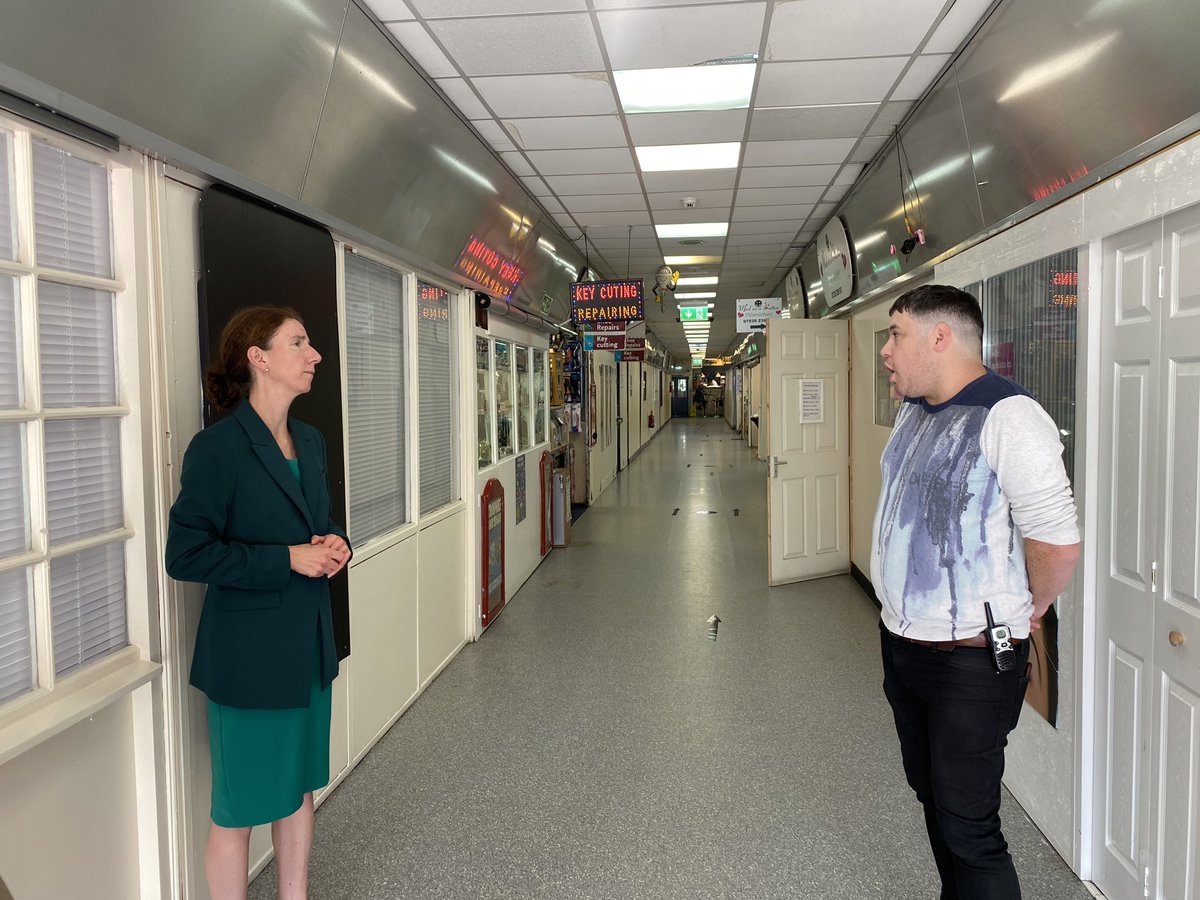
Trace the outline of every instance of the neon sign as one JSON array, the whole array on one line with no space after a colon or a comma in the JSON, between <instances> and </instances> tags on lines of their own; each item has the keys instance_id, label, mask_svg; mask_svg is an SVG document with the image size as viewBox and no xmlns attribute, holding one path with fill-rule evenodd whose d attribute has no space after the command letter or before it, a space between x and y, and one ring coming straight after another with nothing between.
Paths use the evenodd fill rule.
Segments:
<instances>
[{"instance_id":1,"label":"neon sign","mask_svg":"<svg viewBox=\"0 0 1200 900\"><path fill-rule=\"evenodd\" d=\"M524 269L514 261L503 255L473 234L471 234L456 263L456 269L482 286L490 293L498 297L509 298L526 274Z\"/></svg>"},{"instance_id":2,"label":"neon sign","mask_svg":"<svg viewBox=\"0 0 1200 900\"><path fill-rule=\"evenodd\" d=\"M644 318L643 279L629 279L617 281L576 282L571 284L569 290L572 321L579 322L630 320L640 320Z\"/></svg>"}]
</instances>

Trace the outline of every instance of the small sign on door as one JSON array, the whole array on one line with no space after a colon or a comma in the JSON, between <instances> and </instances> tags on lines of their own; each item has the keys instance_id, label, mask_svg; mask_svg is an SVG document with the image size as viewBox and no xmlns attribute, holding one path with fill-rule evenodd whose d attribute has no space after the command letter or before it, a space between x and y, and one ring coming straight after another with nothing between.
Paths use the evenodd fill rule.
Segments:
<instances>
[{"instance_id":1,"label":"small sign on door","mask_svg":"<svg viewBox=\"0 0 1200 900\"><path fill-rule=\"evenodd\" d=\"M802 379L800 383L800 424L819 424L824 422L824 403L823 392L824 382L819 379Z\"/></svg>"}]
</instances>

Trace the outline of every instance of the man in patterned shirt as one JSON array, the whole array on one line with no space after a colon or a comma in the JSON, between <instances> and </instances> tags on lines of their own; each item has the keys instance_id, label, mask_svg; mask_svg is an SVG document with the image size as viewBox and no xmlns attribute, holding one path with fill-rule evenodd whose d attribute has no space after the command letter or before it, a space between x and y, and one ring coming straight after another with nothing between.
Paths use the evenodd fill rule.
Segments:
<instances>
[{"instance_id":1,"label":"man in patterned shirt","mask_svg":"<svg viewBox=\"0 0 1200 900\"><path fill-rule=\"evenodd\" d=\"M1076 514L1057 426L1025 389L985 368L982 359L983 318L975 297L950 286L926 285L907 292L892 305L889 338L881 353L896 395L904 399L882 460L883 484L875 518L871 577L882 607L881 637L885 693L893 710L907 779L923 806L930 843L942 883L941 900L1020 898L1019 882L999 824L1000 790L1007 736L1017 723L1026 686L1030 633L1070 579L1080 550ZM1016 646L1017 665L998 673L987 648L985 602L989 603L996 622L1008 625Z\"/></svg>"}]
</instances>

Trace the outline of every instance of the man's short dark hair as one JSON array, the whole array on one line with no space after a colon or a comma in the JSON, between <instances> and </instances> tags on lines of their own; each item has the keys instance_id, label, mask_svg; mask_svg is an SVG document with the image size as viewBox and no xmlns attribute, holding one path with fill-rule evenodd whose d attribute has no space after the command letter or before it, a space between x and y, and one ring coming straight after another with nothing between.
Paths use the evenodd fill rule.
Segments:
<instances>
[{"instance_id":1,"label":"man's short dark hair","mask_svg":"<svg viewBox=\"0 0 1200 900\"><path fill-rule=\"evenodd\" d=\"M889 314L902 313L924 320L935 317L950 319L951 323L967 326L981 345L984 326L980 305L976 298L963 290L951 286L934 284L917 287L901 295L890 308Z\"/></svg>"}]
</instances>

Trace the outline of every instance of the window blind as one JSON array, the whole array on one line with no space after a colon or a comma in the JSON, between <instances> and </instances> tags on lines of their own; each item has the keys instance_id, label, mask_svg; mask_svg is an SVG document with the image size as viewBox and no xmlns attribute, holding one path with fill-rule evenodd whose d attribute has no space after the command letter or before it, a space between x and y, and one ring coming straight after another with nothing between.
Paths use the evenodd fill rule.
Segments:
<instances>
[{"instance_id":1,"label":"window blind","mask_svg":"<svg viewBox=\"0 0 1200 900\"><path fill-rule=\"evenodd\" d=\"M25 475L24 425L19 423L0 424L0 557L16 555L30 550L29 507Z\"/></svg>"},{"instance_id":2,"label":"window blind","mask_svg":"<svg viewBox=\"0 0 1200 900\"><path fill-rule=\"evenodd\" d=\"M43 404L49 408L111 406L117 403L116 341L112 293L40 280L38 284L38 310Z\"/></svg>"},{"instance_id":3,"label":"window blind","mask_svg":"<svg viewBox=\"0 0 1200 900\"><path fill-rule=\"evenodd\" d=\"M50 580L53 642L56 674L62 675L127 644L125 605L125 574L124 543L105 545L52 560L50 564Z\"/></svg>"},{"instance_id":4,"label":"window blind","mask_svg":"<svg viewBox=\"0 0 1200 900\"><path fill-rule=\"evenodd\" d=\"M0 574L0 703L27 692L33 688L35 683L35 663L33 653L33 622L30 583L30 569L26 568Z\"/></svg>"},{"instance_id":5,"label":"window blind","mask_svg":"<svg viewBox=\"0 0 1200 900\"><path fill-rule=\"evenodd\" d=\"M347 252L345 262L345 277L349 446L349 533L358 544L397 528L406 522L405 475L405 398L403 340L403 280L400 274Z\"/></svg>"},{"instance_id":6,"label":"window blind","mask_svg":"<svg viewBox=\"0 0 1200 900\"><path fill-rule=\"evenodd\" d=\"M68 152L36 141L33 146L33 185L35 240L38 262L41 266L104 277L113 276L108 172L104 167L71 156Z\"/></svg>"},{"instance_id":7,"label":"window blind","mask_svg":"<svg viewBox=\"0 0 1200 900\"><path fill-rule=\"evenodd\" d=\"M455 408L453 390L454 357L451 342L452 328L450 294L442 289L422 282L418 284L421 314L418 318L418 366L420 467L420 513L424 515L457 500L454 479L456 453L454 435Z\"/></svg>"},{"instance_id":8,"label":"window blind","mask_svg":"<svg viewBox=\"0 0 1200 900\"><path fill-rule=\"evenodd\" d=\"M95 535L122 527L124 520L120 459L119 423L115 418L50 420L45 423L45 460L49 539L52 546Z\"/></svg>"},{"instance_id":9,"label":"window blind","mask_svg":"<svg viewBox=\"0 0 1200 900\"><path fill-rule=\"evenodd\" d=\"M0 409L15 409L21 407L21 370L18 359L19 342L17 324L16 279L0 276Z\"/></svg>"},{"instance_id":10,"label":"window blind","mask_svg":"<svg viewBox=\"0 0 1200 900\"><path fill-rule=\"evenodd\" d=\"M12 202L14 177L13 168L12 134L0 129L0 258L11 260L15 259L15 234L14 207Z\"/></svg>"}]
</instances>

